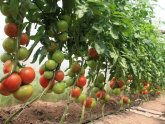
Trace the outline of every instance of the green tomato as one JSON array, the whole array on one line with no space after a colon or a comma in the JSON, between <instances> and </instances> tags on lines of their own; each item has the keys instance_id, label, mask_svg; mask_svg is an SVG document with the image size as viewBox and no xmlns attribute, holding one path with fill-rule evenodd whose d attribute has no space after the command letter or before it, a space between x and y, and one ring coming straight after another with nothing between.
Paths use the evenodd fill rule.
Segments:
<instances>
[{"instance_id":1,"label":"green tomato","mask_svg":"<svg viewBox=\"0 0 165 124\"><path fill-rule=\"evenodd\" d=\"M15 22L13 18L11 17L6 17L5 19L5 23L14 23Z\"/></svg>"},{"instance_id":2,"label":"green tomato","mask_svg":"<svg viewBox=\"0 0 165 124\"><path fill-rule=\"evenodd\" d=\"M92 69L96 69L97 63L97 62L93 60L89 60L88 62L87 60L87 65Z\"/></svg>"},{"instance_id":3,"label":"green tomato","mask_svg":"<svg viewBox=\"0 0 165 124\"><path fill-rule=\"evenodd\" d=\"M9 38L7 38L4 40L2 45L5 51L9 53L12 53L16 51L16 43L17 43L15 39L13 38L7 37Z\"/></svg>"},{"instance_id":4,"label":"green tomato","mask_svg":"<svg viewBox=\"0 0 165 124\"><path fill-rule=\"evenodd\" d=\"M6 4L5 4L1 6L1 13L5 16L11 16L12 15L10 11L10 6Z\"/></svg>"},{"instance_id":5,"label":"green tomato","mask_svg":"<svg viewBox=\"0 0 165 124\"><path fill-rule=\"evenodd\" d=\"M104 74L100 73L99 74L97 78L97 81L100 83L104 82L105 79Z\"/></svg>"},{"instance_id":6,"label":"green tomato","mask_svg":"<svg viewBox=\"0 0 165 124\"><path fill-rule=\"evenodd\" d=\"M53 87L52 91L57 94L61 94L64 93L66 87L65 82L59 82L61 83L56 83Z\"/></svg>"},{"instance_id":7,"label":"green tomato","mask_svg":"<svg viewBox=\"0 0 165 124\"><path fill-rule=\"evenodd\" d=\"M49 60L47 61L46 61L45 65L46 69L50 70L51 71L55 69L58 65L54 60Z\"/></svg>"},{"instance_id":8,"label":"green tomato","mask_svg":"<svg viewBox=\"0 0 165 124\"><path fill-rule=\"evenodd\" d=\"M25 47L21 47L20 49L19 47L18 54L18 58L19 60L23 60L27 58L29 56L29 52L27 48Z\"/></svg>"},{"instance_id":9,"label":"green tomato","mask_svg":"<svg viewBox=\"0 0 165 124\"><path fill-rule=\"evenodd\" d=\"M82 92L78 98L78 100L81 104L82 103L86 100L87 97L86 94L83 93Z\"/></svg>"},{"instance_id":10,"label":"green tomato","mask_svg":"<svg viewBox=\"0 0 165 124\"><path fill-rule=\"evenodd\" d=\"M74 79L72 78L70 78L65 81L67 86L68 87L73 85L74 83Z\"/></svg>"},{"instance_id":11,"label":"green tomato","mask_svg":"<svg viewBox=\"0 0 165 124\"><path fill-rule=\"evenodd\" d=\"M58 39L63 42L66 41L67 41L68 37L68 33L64 32L65 33L59 34Z\"/></svg>"},{"instance_id":12,"label":"green tomato","mask_svg":"<svg viewBox=\"0 0 165 124\"><path fill-rule=\"evenodd\" d=\"M120 88L116 88L114 89L113 90L113 94L117 96L121 95L120 94Z\"/></svg>"},{"instance_id":13,"label":"green tomato","mask_svg":"<svg viewBox=\"0 0 165 124\"><path fill-rule=\"evenodd\" d=\"M71 17L68 15L64 15L60 17L60 18L64 20L65 20L69 25L71 21Z\"/></svg>"},{"instance_id":14,"label":"green tomato","mask_svg":"<svg viewBox=\"0 0 165 124\"><path fill-rule=\"evenodd\" d=\"M52 56L52 60L53 60L58 63L59 63L59 64L63 62L64 58L64 54L60 51L55 51Z\"/></svg>"},{"instance_id":15,"label":"green tomato","mask_svg":"<svg viewBox=\"0 0 165 124\"><path fill-rule=\"evenodd\" d=\"M12 60L13 58L11 54L7 53L3 53L0 58L2 62L6 62L8 60Z\"/></svg>"},{"instance_id":16,"label":"green tomato","mask_svg":"<svg viewBox=\"0 0 165 124\"><path fill-rule=\"evenodd\" d=\"M106 102L109 102L110 100L110 96L111 95L107 94L104 99L105 99Z\"/></svg>"},{"instance_id":17,"label":"green tomato","mask_svg":"<svg viewBox=\"0 0 165 124\"><path fill-rule=\"evenodd\" d=\"M68 31L68 24L65 20L61 20L57 22L57 28L59 32L63 32Z\"/></svg>"},{"instance_id":18,"label":"green tomato","mask_svg":"<svg viewBox=\"0 0 165 124\"><path fill-rule=\"evenodd\" d=\"M54 74L52 71L45 71L44 73L44 77L47 79L52 79Z\"/></svg>"}]
</instances>

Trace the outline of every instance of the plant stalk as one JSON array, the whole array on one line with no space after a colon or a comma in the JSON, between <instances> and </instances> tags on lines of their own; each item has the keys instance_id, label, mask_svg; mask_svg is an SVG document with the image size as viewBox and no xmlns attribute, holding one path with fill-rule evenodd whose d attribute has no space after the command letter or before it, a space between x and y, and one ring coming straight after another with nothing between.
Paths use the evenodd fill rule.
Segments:
<instances>
[{"instance_id":1,"label":"plant stalk","mask_svg":"<svg viewBox=\"0 0 165 124\"><path fill-rule=\"evenodd\" d=\"M80 123L78 124L82 124L84 119L85 111L85 109L86 99L83 104L82 113L81 114Z\"/></svg>"}]
</instances>

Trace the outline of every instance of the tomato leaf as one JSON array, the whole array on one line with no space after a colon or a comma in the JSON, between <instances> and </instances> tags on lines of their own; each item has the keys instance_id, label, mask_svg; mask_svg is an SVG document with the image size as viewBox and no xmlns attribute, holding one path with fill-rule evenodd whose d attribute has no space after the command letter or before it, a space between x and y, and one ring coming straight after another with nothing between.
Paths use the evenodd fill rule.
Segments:
<instances>
[{"instance_id":1,"label":"tomato leaf","mask_svg":"<svg viewBox=\"0 0 165 124\"><path fill-rule=\"evenodd\" d=\"M41 51L41 48L39 48L35 53L33 56L33 59L31 63L35 63L36 62L39 55Z\"/></svg>"},{"instance_id":2,"label":"tomato leaf","mask_svg":"<svg viewBox=\"0 0 165 124\"><path fill-rule=\"evenodd\" d=\"M43 61L47 54L47 49L46 51L45 47L42 47L41 49L41 53L39 54L41 54L39 58L39 64Z\"/></svg>"},{"instance_id":3,"label":"tomato leaf","mask_svg":"<svg viewBox=\"0 0 165 124\"><path fill-rule=\"evenodd\" d=\"M109 32L112 38L116 40L119 39L118 34L118 32L112 28L108 29L111 31Z\"/></svg>"},{"instance_id":4,"label":"tomato leaf","mask_svg":"<svg viewBox=\"0 0 165 124\"><path fill-rule=\"evenodd\" d=\"M11 0L9 4L10 8L9 9L10 13L12 13L12 17L16 20L17 20L17 18L19 10L19 0Z\"/></svg>"},{"instance_id":5,"label":"tomato leaf","mask_svg":"<svg viewBox=\"0 0 165 124\"><path fill-rule=\"evenodd\" d=\"M103 43L97 42L99 43L95 43L95 48L98 54L103 54L105 51L105 45Z\"/></svg>"}]
</instances>

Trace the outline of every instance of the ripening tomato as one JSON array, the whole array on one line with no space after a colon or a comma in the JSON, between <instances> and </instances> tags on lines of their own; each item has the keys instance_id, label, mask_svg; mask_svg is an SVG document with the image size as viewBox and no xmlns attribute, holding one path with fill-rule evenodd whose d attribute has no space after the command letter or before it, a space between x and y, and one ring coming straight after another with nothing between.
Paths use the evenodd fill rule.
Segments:
<instances>
[{"instance_id":1,"label":"ripening tomato","mask_svg":"<svg viewBox=\"0 0 165 124\"><path fill-rule=\"evenodd\" d=\"M4 87L3 83L4 82L0 83L0 94L4 95L5 96L9 96L11 93Z\"/></svg>"},{"instance_id":2,"label":"ripening tomato","mask_svg":"<svg viewBox=\"0 0 165 124\"><path fill-rule=\"evenodd\" d=\"M79 87L84 87L86 84L87 80L85 76L80 76L78 80L77 85Z\"/></svg>"},{"instance_id":3,"label":"ripening tomato","mask_svg":"<svg viewBox=\"0 0 165 124\"><path fill-rule=\"evenodd\" d=\"M29 39L27 34L25 33L24 32L21 36L20 43L22 45L27 45L29 43Z\"/></svg>"},{"instance_id":4,"label":"ripening tomato","mask_svg":"<svg viewBox=\"0 0 165 124\"><path fill-rule=\"evenodd\" d=\"M123 96L122 99L124 104L128 104L130 100L129 99L127 96Z\"/></svg>"},{"instance_id":5,"label":"ripening tomato","mask_svg":"<svg viewBox=\"0 0 165 124\"><path fill-rule=\"evenodd\" d=\"M98 54L96 50L94 49L96 48L90 48L88 51L89 56L92 58L98 58Z\"/></svg>"},{"instance_id":6,"label":"ripening tomato","mask_svg":"<svg viewBox=\"0 0 165 124\"><path fill-rule=\"evenodd\" d=\"M124 86L124 82L125 81L121 80L118 82L119 88L122 88Z\"/></svg>"},{"instance_id":7,"label":"ripening tomato","mask_svg":"<svg viewBox=\"0 0 165 124\"><path fill-rule=\"evenodd\" d=\"M40 85L44 88L46 88L48 85L50 81L49 79L48 81L47 77L46 79L44 75L42 75L39 80ZM54 81L53 79L52 84L50 88L51 89L52 89L55 83L55 79Z\"/></svg>"},{"instance_id":8,"label":"ripening tomato","mask_svg":"<svg viewBox=\"0 0 165 124\"><path fill-rule=\"evenodd\" d=\"M74 73L79 73L81 71L81 67L79 63L75 62L71 65L71 71Z\"/></svg>"},{"instance_id":9,"label":"ripening tomato","mask_svg":"<svg viewBox=\"0 0 165 124\"><path fill-rule=\"evenodd\" d=\"M96 93L96 97L101 99L105 98L106 94L106 91L104 90L100 90Z\"/></svg>"},{"instance_id":10,"label":"ripening tomato","mask_svg":"<svg viewBox=\"0 0 165 124\"><path fill-rule=\"evenodd\" d=\"M28 84L29 85L24 85L19 88L18 90L13 93L13 95L16 99L20 101L25 102L31 97L33 92L33 88L32 85Z\"/></svg>"},{"instance_id":11,"label":"ripening tomato","mask_svg":"<svg viewBox=\"0 0 165 124\"><path fill-rule=\"evenodd\" d=\"M81 94L77 99L80 103L83 103L86 99L87 98L86 94L82 93Z\"/></svg>"},{"instance_id":12,"label":"ripening tomato","mask_svg":"<svg viewBox=\"0 0 165 124\"><path fill-rule=\"evenodd\" d=\"M145 95L149 93L150 92L146 89L147 90L142 91L142 94Z\"/></svg>"},{"instance_id":13,"label":"ripening tomato","mask_svg":"<svg viewBox=\"0 0 165 124\"><path fill-rule=\"evenodd\" d=\"M116 85L116 78L114 76L110 81L110 88L114 89Z\"/></svg>"},{"instance_id":14,"label":"ripening tomato","mask_svg":"<svg viewBox=\"0 0 165 124\"><path fill-rule=\"evenodd\" d=\"M158 91L157 90L156 95L160 95L160 91Z\"/></svg>"},{"instance_id":15,"label":"ripening tomato","mask_svg":"<svg viewBox=\"0 0 165 124\"><path fill-rule=\"evenodd\" d=\"M18 88L19 90L19 88L21 84L22 80L20 76L21 75L16 74L18 73L14 73L12 74L7 78L6 78L3 83L4 87L8 90L6 91L12 92L16 91Z\"/></svg>"},{"instance_id":16,"label":"ripening tomato","mask_svg":"<svg viewBox=\"0 0 165 124\"><path fill-rule=\"evenodd\" d=\"M22 81L24 84L28 84L32 82L35 78L35 72L33 68L29 67L25 67L21 69L20 73L21 79L22 77Z\"/></svg>"},{"instance_id":17,"label":"ripening tomato","mask_svg":"<svg viewBox=\"0 0 165 124\"><path fill-rule=\"evenodd\" d=\"M87 108L91 107L92 103L92 101L93 101L91 97L87 97L85 107Z\"/></svg>"},{"instance_id":18,"label":"ripening tomato","mask_svg":"<svg viewBox=\"0 0 165 124\"><path fill-rule=\"evenodd\" d=\"M39 71L40 75L44 74L45 69L46 71L45 64L43 64L39 69Z\"/></svg>"},{"instance_id":19,"label":"ripening tomato","mask_svg":"<svg viewBox=\"0 0 165 124\"><path fill-rule=\"evenodd\" d=\"M72 97L76 98L80 96L81 92L81 89L79 87L75 87L71 92L72 93Z\"/></svg>"},{"instance_id":20,"label":"ripening tomato","mask_svg":"<svg viewBox=\"0 0 165 124\"><path fill-rule=\"evenodd\" d=\"M12 37L17 37L18 33L18 28L17 24L13 23L7 23L4 28L4 31L7 36Z\"/></svg>"},{"instance_id":21,"label":"ripening tomato","mask_svg":"<svg viewBox=\"0 0 165 124\"><path fill-rule=\"evenodd\" d=\"M149 85L145 85L147 86L144 86L147 91L149 89Z\"/></svg>"},{"instance_id":22,"label":"ripening tomato","mask_svg":"<svg viewBox=\"0 0 165 124\"><path fill-rule=\"evenodd\" d=\"M4 73L8 73L11 72L13 66L13 62L11 60L7 60L4 64L3 67L3 71Z\"/></svg>"},{"instance_id":23,"label":"ripening tomato","mask_svg":"<svg viewBox=\"0 0 165 124\"><path fill-rule=\"evenodd\" d=\"M54 79L59 82L63 80L64 78L64 72L60 70L58 70L55 72L55 76Z\"/></svg>"},{"instance_id":24,"label":"ripening tomato","mask_svg":"<svg viewBox=\"0 0 165 124\"><path fill-rule=\"evenodd\" d=\"M44 74L44 70L41 68L39 68L39 73L40 75Z\"/></svg>"},{"instance_id":25,"label":"ripening tomato","mask_svg":"<svg viewBox=\"0 0 165 124\"><path fill-rule=\"evenodd\" d=\"M92 108L96 107L97 103L95 98L92 98L92 102L91 107Z\"/></svg>"}]
</instances>

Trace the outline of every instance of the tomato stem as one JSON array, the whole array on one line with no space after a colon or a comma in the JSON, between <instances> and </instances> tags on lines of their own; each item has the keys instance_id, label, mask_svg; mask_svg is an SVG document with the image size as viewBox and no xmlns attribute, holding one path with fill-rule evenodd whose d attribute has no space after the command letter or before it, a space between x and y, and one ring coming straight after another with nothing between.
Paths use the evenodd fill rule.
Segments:
<instances>
[{"instance_id":1,"label":"tomato stem","mask_svg":"<svg viewBox=\"0 0 165 124\"><path fill-rule=\"evenodd\" d=\"M84 119L85 111L86 99L83 104L82 111L81 115L80 122L79 124L82 124Z\"/></svg>"},{"instance_id":2,"label":"tomato stem","mask_svg":"<svg viewBox=\"0 0 165 124\"><path fill-rule=\"evenodd\" d=\"M63 114L60 120L59 124L63 124L64 122L64 120L69 108L71 98L71 94L70 93L67 101L67 106L66 106Z\"/></svg>"},{"instance_id":3,"label":"tomato stem","mask_svg":"<svg viewBox=\"0 0 165 124\"><path fill-rule=\"evenodd\" d=\"M104 113L105 107L105 102L102 106L102 117L104 117Z\"/></svg>"},{"instance_id":4,"label":"tomato stem","mask_svg":"<svg viewBox=\"0 0 165 124\"><path fill-rule=\"evenodd\" d=\"M63 114L61 118L59 123L62 124L64 123L64 120L69 108L71 97L71 93L67 96L69 96L67 101L67 105L66 106ZM82 68L83 66L84 60L82 57L81 66L81 70L78 74L76 79L75 77L74 84L72 87L72 91L75 87L76 85L76 83L78 80L81 74Z\"/></svg>"},{"instance_id":5,"label":"tomato stem","mask_svg":"<svg viewBox=\"0 0 165 124\"><path fill-rule=\"evenodd\" d=\"M92 107L90 110L90 120L92 124L94 124L94 122L92 116Z\"/></svg>"}]
</instances>

